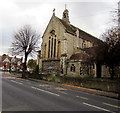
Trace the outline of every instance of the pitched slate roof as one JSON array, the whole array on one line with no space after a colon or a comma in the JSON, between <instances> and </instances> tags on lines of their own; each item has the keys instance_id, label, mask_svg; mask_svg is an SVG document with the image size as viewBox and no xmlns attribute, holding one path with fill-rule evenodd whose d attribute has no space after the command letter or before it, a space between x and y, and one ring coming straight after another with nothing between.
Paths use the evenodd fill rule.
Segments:
<instances>
[{"instance_id":1,"label":"pitched slate roof","mask_svg":"<svg viewBox=\"0 0 120 113\"><path fill-rule=\"evenodd\" d=\"M85 53L81 52L82 53L77 53L73 54L70 58L70 60L86 60L90 57Z\"/></svg>"},{"instance_id":2,"label":"pitched slate roof","mask_svg":"<svg viewBox=\"0 0 120 113\"><path fill-rule=\"evenodd\" d=\"M80 29L79 28L74 26L74 25L65 22L65 21L57 17L57 16L53 15L51 19L54 17L57 18L62 24L65 27L67 33L70 33L72 35L76 36L76 32L78 30L80 35L79 38L82 38L82 39L86 40L92 43L94 43L95 45L98 45L99 44L99 45L103 43L103 41L91 35L88 33ZM44 36L45 32L46 32L46 30L44 31L43 36ZM51 20L50 20L51 21ZM48 27L48 26L47 26ZM46 28L47 29L47 28ZM43 37L42 37L43 38Z\"/></svg>"},{"instance_id":3,"label":"pitched slate roof","mask_svg":"<svg viewBox=\"0 0 120 113\"><path fill-rule=\"evenodd\" d=\"M1 59L3 63L4 62L18 62L18 61L22 62L22 58L18 58L15 56L16 57L11 57L5 54L4 53L1 57L3 58ZM13 61L13 59L14 59L14 60Z\"/></svg>"},{"instance_id":4,"label":"pitched slate roof","mask_svg":"<svg viewBox=\"0 0 120 113\"><path fill-rule=\"evenodd\" d=\"M6 58L2 61L5 62L9 62L10 64L10 60L7 58Z\"/></svg>"},{"instance_id":5,"label":"pitched slate roof","mask_svg":"<svg viewBox=\"0 0 120 113\"><path fill-rule=\"evenodd\" d=\"M62 24L63 24L66 29L67 32L73 35L76 35L75 32L77 29L73 26L67 23L63 20L58 18Z\"/></svg>"},{"instance_id":6,"label":"pitched slate roof","mask_svg":"<svg viewBox=\"0 0 120 113\"><path fill-rule=\"evenodd\" d=\"M103 41L93 36L82 30L78 28L73 25L67 23L63 20L57 17L62 24L63 24L66 29L66 32L71 34L75 36L76 36L76 30L80 30L79 31L80 36L79 37L83 39L91 42L95 44L99 44L103 43Z\"/></svg>"}]
</instances>

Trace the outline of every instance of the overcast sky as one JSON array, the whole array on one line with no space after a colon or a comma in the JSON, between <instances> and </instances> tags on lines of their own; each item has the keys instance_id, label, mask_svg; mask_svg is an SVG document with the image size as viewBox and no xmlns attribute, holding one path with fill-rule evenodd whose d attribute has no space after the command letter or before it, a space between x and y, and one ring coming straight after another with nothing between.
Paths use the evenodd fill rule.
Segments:
<instances>
[{"instance_id":1,"label":"overcast sky","mask_svg":"<svg viewBox=\"0 0 120 113\"><path fill-rule=\"evenodd\" d=\"M112 24L112 15L110 12L117 8L117 2L120 0L58 0L10 0L1 0L0 7L0 56L4 53L9 54L9 49L8 49L11 45L13 34L15 32L20 28L25 25L27 24L31 25L34 29L42 35L52 15L54 7L56 9L55 11L55 15L60 18L62 18L62 14L65 8L65 4L67 4L67 8L69 12L70 23L79 28L89 33L94 36L98 37L99 38L102 33L103 32L104 32L106 28L110 27Z\"/></svg>"}]
</instances>

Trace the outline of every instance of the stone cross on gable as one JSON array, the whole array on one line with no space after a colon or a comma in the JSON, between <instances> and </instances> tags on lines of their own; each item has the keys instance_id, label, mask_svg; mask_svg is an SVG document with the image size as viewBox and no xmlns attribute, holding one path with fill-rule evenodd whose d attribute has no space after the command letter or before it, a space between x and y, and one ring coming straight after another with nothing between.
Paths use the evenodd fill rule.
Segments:
<instances>
[{"instance_id":1,"label":"stone cross on gable","mask_svg":"<svg viewBox=\"0 0 120 113\"><path fill-rule=\"evenodd\" d=\"M53 10L53 14L55 15L55 7Z\"/></svg>"}]
</instances>

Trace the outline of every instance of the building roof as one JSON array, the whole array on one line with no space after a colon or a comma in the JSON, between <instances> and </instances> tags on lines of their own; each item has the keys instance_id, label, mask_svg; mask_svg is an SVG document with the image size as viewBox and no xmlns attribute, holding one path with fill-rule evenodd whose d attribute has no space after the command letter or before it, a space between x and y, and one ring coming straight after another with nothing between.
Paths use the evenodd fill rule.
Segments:
<instances>
[{"instance_id":1,"label":"building roof","mask_svg":"<svg viewBox=\"0 0 120 113\"><path fill-rule=\"evenodd\" d=\"M80 36L78 37L83 39L91 42L98 45L99 44L103 43L103 41L95 37L80 29L71 24L67 23L63 20L57 17L62 24L63 24L66 29L66 32L71 34L75 36L76 36L76 32L78 29Z\"/></svg>"},{"instance_id":2,"label":"building roof","mask_svg":"<svg viewBox=\"0 0 120 113\"><path fill-rule=\"evenodd\" d=\"M70 60L87 60L89 57L86 53L82 52L81 53L77 53L72 55L70 58Z\"/></svg>"},{"instance_id":3,"label":"building roof","mask_svg":"<svg viewBox=\"0 0 120 113\"><path fill-rule=\"evenodd\" d=\"M87 54L91 55L95 55L96 53L96 49L99 47L96 46L88 48L80 49L86 52Z\"/></svg>"},{"instance_id":4,"label":"building roof","mask_svg":"<svg viewBox=\"0 0 120 113\"><path fill-rule=\"evenodd\" d=\"M69 23L68 23L62 19L59 18L53 14L51 19L49 20L52 21L50 20L54 17L58 19L62 24L65 28L66 32L72 35L77 36L76 32L78 29L80 36L79 34L79 38L84 39L82 40L86 40L96 45L98 45L99 43L99 45L103 43L103 41L97 38L82 30L77 27L76 27L73 25ZM44 35L46 31L45 29L43 36L45 36ZM50 24L48 24L46 29L48 28L48 25ZM50 22L49 22L49 23L50 23ZM42 38L43 38L43 37L42 37Z\"/></svg>"},{"instance_id":5,"label":"building roof","mask_svg":"<svg viewBox=\"0 0 120 113\"><path fill-rule=\"evenodd\" d=\"M11 57L5 54L2 55L2 60L1 58L2 62L18 62L18 61L22 62L22 58L18 58L15 56L16 57Z\"/></svg>"},{"instance_id":6,"label":"building roof","mask_svg":"<svg viewBox=\"0 0 120 113\"><path fill-rule=\"evenodd\" d=\"M6 58L2 61L5 62L9 62L11 61L7 58Z\"/></svg>"}]
</instances>

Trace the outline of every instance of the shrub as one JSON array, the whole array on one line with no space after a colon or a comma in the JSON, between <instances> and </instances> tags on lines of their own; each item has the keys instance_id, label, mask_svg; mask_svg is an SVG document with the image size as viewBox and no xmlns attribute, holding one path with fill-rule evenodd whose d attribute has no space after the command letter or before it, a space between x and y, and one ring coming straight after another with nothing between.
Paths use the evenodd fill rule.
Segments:
<instances>
[{"instance_id":1,"label":"shrub","mask_svg":"<svg viewBox=\"0 0 120 113\"><path fill-rule=\"evenodd\" d=\"M35 72L37 74L39 74L39 65L36 65L34 73Z\"/></svg>"},{"instance_id":2,"label":"shrub","mask_svg":"<svg viewBox=\"0 0 120 113\"><path fill-rule=\"evenodd\" d=\"M52 76L51 81L52 82L56 82L56 76Z\"/></svg>"}]
</instances>

